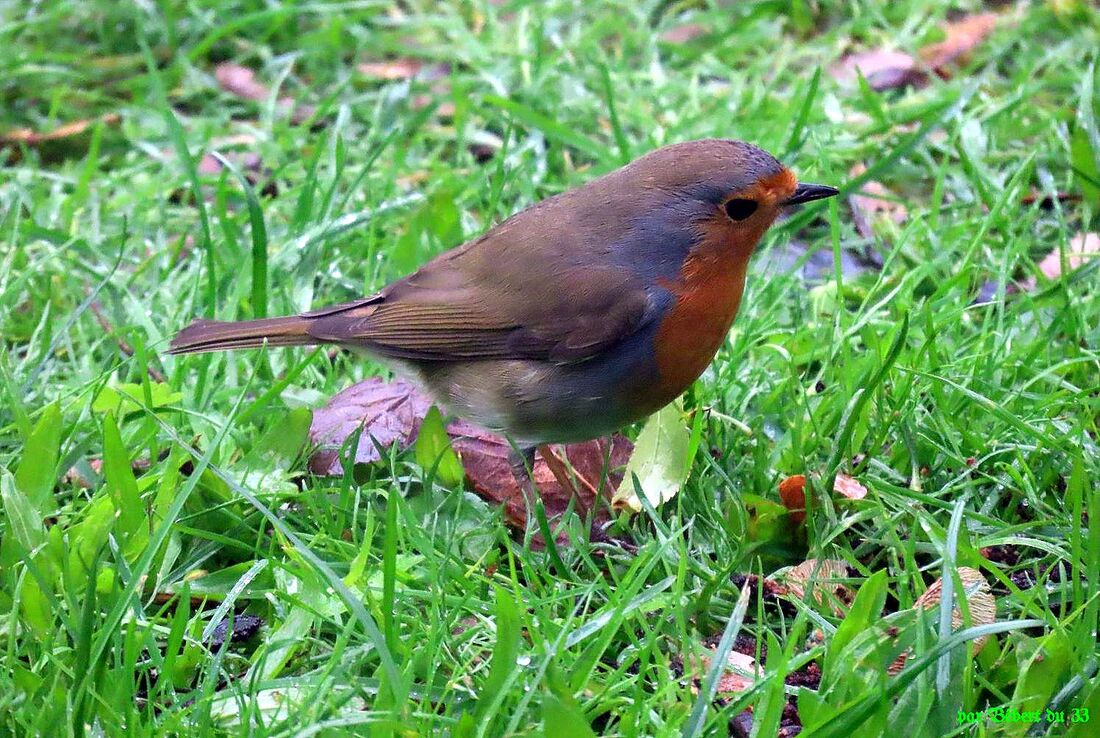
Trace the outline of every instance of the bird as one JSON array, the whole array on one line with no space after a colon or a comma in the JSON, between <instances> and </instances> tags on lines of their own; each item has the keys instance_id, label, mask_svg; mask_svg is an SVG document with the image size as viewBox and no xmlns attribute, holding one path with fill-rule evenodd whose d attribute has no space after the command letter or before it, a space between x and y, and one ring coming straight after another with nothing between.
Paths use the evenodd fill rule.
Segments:
<instances>
[{"instance_id":1,"label":"bird","mask_svg":"<svg viewBox=\"0 0 1100 738\"><path fill-rule=\"evenodd\" d=\"M235 322L196 320L179 332L169 345L171 355L249 348L331 344L360 351L419 385L446 411L506 436L518 451L512 466L519 480L528 480L537 447L599 438L641 420L676 399L705 371L726 339L741 303L749 260L762 236L786 209L839 194L835 187L799 182L795 174L762 148L733 139L703 139L664 145L618 169L523 209L476 238L436 256L413 273L363 298L293 315Z\"/></svg>"}]
</instances>

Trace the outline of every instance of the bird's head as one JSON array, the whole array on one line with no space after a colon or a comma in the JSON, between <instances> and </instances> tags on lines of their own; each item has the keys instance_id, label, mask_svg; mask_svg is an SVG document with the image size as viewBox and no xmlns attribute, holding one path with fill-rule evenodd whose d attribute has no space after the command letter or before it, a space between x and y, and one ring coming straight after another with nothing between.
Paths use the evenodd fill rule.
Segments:
<instances>
[{"instance_id":1,"label":"bird's head","mask_svg":"<svg viewBox=\"0 0 1100 738\"><path fill-rule=\"evenodd\" d=\"M834 196L839 191L830 186L799 182L795 174L764 150L747 143L725 139L706 139L675 144L657 149L614 174L638 188L641 207L635 218L642 236L646 233L656 242L661 242L681 258L690 255L748 259L759 240L784 210L805 203Z\"/></svg>"},{"instance_id":2,"label":"bird's head","mask_svg":"<svg viewBox=\"0 0 1100 738\"><path fill-rule=\"evenodd\" d=\"M726 139L706 139L665 146L631 164L646 172L648 182L671 197L672 208L690 218L712 241L733 242L740 250L747 249L748 253L784 210L805 203L834 196L839 192L832 186L799 182L795 174L767 152L748 143Z\"/></svg>"}]
</instances>

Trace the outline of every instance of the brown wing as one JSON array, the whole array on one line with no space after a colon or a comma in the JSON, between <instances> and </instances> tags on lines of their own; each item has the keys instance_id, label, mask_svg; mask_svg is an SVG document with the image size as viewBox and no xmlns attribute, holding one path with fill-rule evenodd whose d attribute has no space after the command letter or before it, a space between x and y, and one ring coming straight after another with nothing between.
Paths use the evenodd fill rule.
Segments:
<instances>
[{"instance_id":1,"label":"brown wing","mask_svg":"<svg viewBox=\"0 0 1100 738\"><path fill-rule=\"evenodd\" d=\"M507 237L518 230L506 223L488 236L440 256L409 277L395 283L371 298L314 313L307 333L321 341L358 345L377 353L403 359L432 360L532 358L567 363L584 360L636 331L653 316L652 302L646 290L629 270L599 266L554 243L554 231L542 232L549 248L518 248Z\"/></svg>"}]
</instances>

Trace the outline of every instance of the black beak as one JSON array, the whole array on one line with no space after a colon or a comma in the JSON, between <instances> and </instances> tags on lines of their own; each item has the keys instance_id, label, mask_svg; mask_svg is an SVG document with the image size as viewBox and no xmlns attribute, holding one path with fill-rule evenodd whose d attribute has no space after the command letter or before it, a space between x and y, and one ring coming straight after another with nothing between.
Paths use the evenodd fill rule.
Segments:
<instances>
[{"instance_id":1,"label":"black beak","mask_svg":"<svg viewBox=\"0 0 1100 738\"><path fill-rule=\"evenodd\" d=\"M795 205L835 196L838 194L839 190L831 186L817 184L803 183L799 183L796 188L792 196L786 200L783 204L788 206Z\"/></svg>"}]
</instances>

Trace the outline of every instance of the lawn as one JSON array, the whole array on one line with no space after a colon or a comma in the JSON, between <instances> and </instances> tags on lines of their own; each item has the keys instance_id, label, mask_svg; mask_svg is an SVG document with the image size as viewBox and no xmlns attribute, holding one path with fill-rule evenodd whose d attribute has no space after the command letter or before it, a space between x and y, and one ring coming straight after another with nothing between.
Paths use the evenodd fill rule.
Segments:
<instances>
[{"instance_id":1,"label":"lawn","mask_svg":"<svg viewBox=\"0 0 1100 738\"><path fill-rule=\"evenodd\" d=\"M0 736L660 736L1097 735L1100 730L1100 258L1100 109L1100 10L1083 0L995 3L844 0L724 2L333 1L0 2ZM768 149L807 181L838 185L843 196L807 207L769 232L754 258L740 316L710 369L663 418L661 432L687 439L687 464L663 458L678 493L659 506L610 512L609 540L590 540L586 521L530 509L525 527L478 484L446 470L446 437L383 448L372 463L350 463L351 438L338 473L311 464L310 418L343 388L387 372L361 355L322 350L276 349L169 357L168 340L196 316L238 319L297 312L365 295L536 201L587 181L663 144L708 137L738 138Z\"/></svg>"}]
</instances>

